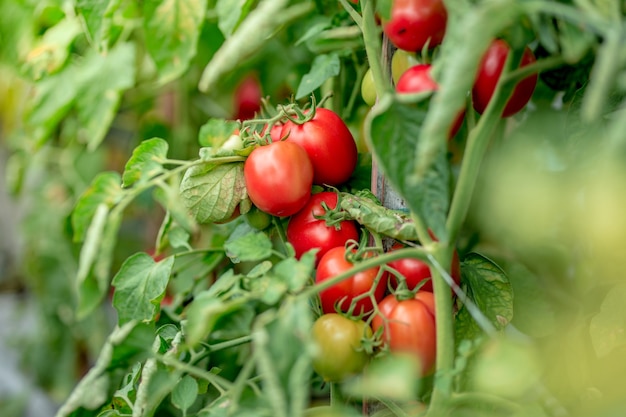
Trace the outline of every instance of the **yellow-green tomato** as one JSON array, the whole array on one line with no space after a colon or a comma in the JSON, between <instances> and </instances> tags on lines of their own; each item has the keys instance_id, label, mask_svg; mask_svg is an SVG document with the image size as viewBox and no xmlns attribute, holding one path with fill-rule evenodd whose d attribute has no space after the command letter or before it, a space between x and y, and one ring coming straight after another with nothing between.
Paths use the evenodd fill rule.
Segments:
<instances>
[{"instance_id":1,"label":"yellow-green tomato","mask_svg":"<svg viewBox=\"0 0 626 417\"><path fill-rule=\"evenodd\" d=\"M317 349L313 358L313 369L328 382L338 382L350 376L361 372L369 359L368 353L362 347L362 339L372 337L371 328L362 320L351 319L335 313L323 315L317 319L312 328L312 337Z\"/></svg>"},{"instance_id":2,"label":"yellow-green tomato","mask_svg":"<svg viewBox=\"0 0 626 417\"><path fill-rule=\"evenodd\" d=\"M392 57L391 68L393 83L397 83L399 78L406 70L417 63L417 59L409 52L397 49L394 53Z\"/></svg>"},{"instance_id":3,"label":"yellow-green tomato","mask_svg":"<svg viewBox=\"0 0 626 417\"><path fill-rule=\"evenodd\" d=\"M371 69L368 69L364 76L362 80L361 87L361 94L364 102L370 106L372 106L375 104L377 96Z\"/></svg>"}]
</instances>

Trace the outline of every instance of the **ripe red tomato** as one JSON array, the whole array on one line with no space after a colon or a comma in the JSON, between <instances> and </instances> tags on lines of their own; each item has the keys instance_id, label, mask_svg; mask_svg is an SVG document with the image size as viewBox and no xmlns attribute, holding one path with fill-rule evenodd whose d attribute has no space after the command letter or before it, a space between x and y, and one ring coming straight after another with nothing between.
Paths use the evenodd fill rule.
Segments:
<instances>
[{"instance_id":1,"label":"ripe red tomato","mask_svg":"<svg viewBox=\"0 0 626 417\"><path fill-rule=\"evenodd\" d=\"M262 93L260 84L256 76L250 74L243 79L236 88L234 96L235 108L235 119L244 120L252 119L261 108Z\"/></svg>"},{"instance_id":2,"label":"ripe red tomato","mask_svg":"<svg viewBox=\"0 0 626 417\"><path fill-rule=\"evenodd\" d=\"M420 361L423 375L427 375L433 371L436 355L436 333L434 301L434 297L432 293L424 291L418 291L412 299L399 300L393 295L388 295L377 305L381 314L374 317L372 321L372 329L375 334L379 328L382 328L382 339L384 344L388 346L391 352L410 353Z\"/></svg>"},{"instance_id":3,"label":"ripe red tomato","mask_svg":"<svg viewBox=\"0 0 626 417\"><path fill-rule=\"evenodd\" d=\"M353 320L335 313L323 315L316 320L312 328L312 337L317 349L312 361L313 369L327 381L332 382L338 382L351 375L361 372L368 360L368 355L361 345L362 338L372 336L371 328L362 320Z\"/></svg>"},{"instance_id":4,"label":"ripe red tomato","mask_svg":"<svg viewBox=\"0 0 626 417\"><path fill-rule=\"evenodd\" d=\"M355 221L342 221L335 226L327 226L325 220L315 218L315 216L320 216L326 213L321 203L325 203L329 209L336 209L338 199L336 192L321 192L311 196L304 208L290 218L286 232L288 241L294 246L296 257L299 258L306 252L312 249L318 248L319 250L316 255L316 263L318 263L322 256L329 250L335 247L342 246L349 240L358 240L358 229Z\"/></svg>"},{"instance_id":5,"label":"ripe red tomato","mask_svg":"<svg viewBox=\"0 0 626 417\"><path fill-rule=\"evenodd\" d=\"M399 93L415 93L431 91L436 91L440 88L430 74L432 65L427 64L418 64L409 68L401 75L396 84L396 91ZM458 113L454 121L449 130L448 135L449 139L453 138L458 132L462 125L465 113L465 109L461 109Z\"/></svg>"},{"instance_id":6,"label":"ripe red tomato","mask_svg":"<svg viewBox=\"0 0 626 417\"><path fill-rule=\"evenodd\" d=\"M341 301L339 308L343 311L347 312L354 298L366 293L372 289L380 268L371 268L356 274L327 289L320 292L320 297L322 305L322 309L324 313L335 313L335 304ZM319 283L332 278L352 268L353 264L345 258L346 252L346 248L342 246L330 249L320 260L317 268L315 282ZM370 296L357 300L353 315L358 315L372 312L373 306ZM382 276L374 290L373 295L377 302L383 298L386 288L386 276Z\"/></svg>"},{"instance_id":7,"label":"ripe red tomato","mask_svg":"<svg viewBox=\"0 0 626 417\"><path fill-rule=\"evenodd\" d=\"M406 283L409 290L414 290L422 281L426 280L420 288L421 291L433 292L432 279L432 274L428 264L418 259L412 258L403 258L395 261L389 262L389 266L395 269L405 277ZM455 249L453 255L450 274L457 285L460 285L460 281L461 273L458 253ZM390 277L390 282L393 288L397 288L397 280L392 273ZM396 242L390 250L397 250L404 247Z\"/></svg>"},{"instance_id":8,"label":"ripe red tomato","mask_svg":"<svg viewBox=\"0 0 626 417\"><path fill-rule=\"evenodd\" d=\"M357 149L355 141L348 127L338 115L332 111L324 108L317 108L314 116L311 120L299 125L290 121L285 123L281 132L281 137L288 136L286 141L297 143L306 150L313 165L314 171L314 184L337 186L347 181L355 169L357 161Z\"/></svg>"},{"instance_id":9,"label":"ripe red tomato","mask_svg":"<svg viewBox=\"0 0 626 417\"><path fill-rule=\"evenodd\" d=\"M247 192L253 204L266 213L279 217L288 216L296 213L305 205L309 198L313 179L313 167L305 150L294 142L278 141L265 146L261 146L253 150L244 163L244 176Z\"/></svg>"},{"instance_id":10,"label":"ripe red tomato","mask_svg":"<svg viewBox=\"0 0 626 417\"><path fill-rule=\"evenodd\" d=\"M472 90L473 106L476 111L482 114L485 110L494 92L503 69L510 49L506 41L499 39L495 39L492 43L482 58L474 85ZM502 117L508 117L520 111L529 101L533 93L536 86L538 75L532 74L519 82L515 87L511 96L508 100L502 113ZM522 67L531 64L537 60L530 49L526 47L519 65Z\"/></svg>"},{"instance_id":11,"label":"ripe red tomato","mask_svg":"<svg viewBox=\"0 0 626 417\"><path fill-rule=\"evenodd\" d=\"M431 49L440 44L444 37L447 20L447 12L444 4L442 0L393 0L389 22L383 22L383 30L393 44L398 48L402 50L413 52L421 51L427 43L429 48Z\"/></svg>"}]
</instances>

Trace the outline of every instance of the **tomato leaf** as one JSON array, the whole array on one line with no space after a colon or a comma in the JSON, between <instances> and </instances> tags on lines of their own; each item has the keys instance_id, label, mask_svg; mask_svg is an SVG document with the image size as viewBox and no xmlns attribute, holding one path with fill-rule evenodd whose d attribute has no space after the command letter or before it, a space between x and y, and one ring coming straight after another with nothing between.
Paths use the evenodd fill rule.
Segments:
<instances>
[{"instance_id":1,"label":"tomato leaf","mask_svg":"<svg viewBox=\"0 0 626 417\"><path fill-rule=\"evenodd\" d=\"M119 8L120 2L108 0L101 1L83 0L78 0L76 4L77 11L83 16L87 32L93 45L101 52L106 48L106 43L109 39L109 33L112 27L111 22L115 11Z\"/></svg>"},{"instance_id":2,"label":"tomato leaf","mask_svg":"<svg viewBox=\"0 0 626 417\"><path fill-rule=\"evenodd\" d=\"M311 252L306 252L302 256L299 261L294 258L288 258L281 261L274 266L273 272L285 282L289 291L297 292L304 288L313 273L315 265L315 254Z\"/></svg>"},{"instance_id":3,"label":"tomato leaf","mask_svg":"<svg viewBox=\"0 0 626 417\"><path fill-rule=\"evenodd\" d=\"M104 138L115 116L124 91L132 87L135 81L135 49L133 45L126 43L115 47L109 50L106 55L92 54L88 55L84 58L87 68L83 67L80 71L79 83L80 89L76 98L75 107L80 125L79 140L87 145L87 150L93 150L97 148Z\"/></svg>"},{"instance_id":4,"label":"tomato leaf","mask_svg":"<svg viewBox=\"0 0 626 417\"><path fill-rule=\"evenodd\" d=\"M122 187L126 188L131 186L138 182L145 182L150 179L163 172L163 167L160 161L166 158L169 146L167 142L160 138L153 138L144 141L134 149L131 157L126 164L122 178Z\"/></svg>"},{"instance_id":5,"label":"tomato leaf","mask_svg":"<svg viewBox=\"0 0 626 417\"><path fill-rule=\"evenodd\" d=\"M623 301L626 300L626 284L621 284L612 288L607 294L600 307L600 312L591 319L590 328L591 339L593 347L598 357L602 357L611 353L614 349L626 345L626 308Z\"/></svg>"},{"instance_id":6,"label":"tomato leaf","mask_svg":"<svg viewBox=\"0 0 626 417\"><path fill-rule=\"evenodd\" d=\"M196 230L197 226L194 221L189 212L181 200L180 196L179 189L173 187L160 185L160 187L155 189L153 195L156 201L164 208L165 208L173 220L188 233L192 233Z\"/></svg>"},{"instance_id":7,"label":"tomato leaf","mask_svg":"<svg viewBox=\"0 0 626 417\"><path fill-rule=\"evenodd\" d=\"M199 144L204 147L211 147L217 149L227 141L235 132L239 127L239 122L216 118L212 118L200 128L198 138Z\"/></svg>"},{"instance_id":8,"label":"tomato leaf","mask_svg":"<svg viewBox=\"0 0 626 417\"><path fill-rule=\"evenodd\" d=\"M234 313L245 307L247 300L242 298L231 301L224 301L217 297L210 291L204 291L197 295L188 307L187 315L188 319L184 328L186 339L190 346L195 346L212 333L219 321Z\"/></svg>"},{"instance_id":9,"label":"tomato leaf","mask_svg":"<svg viewBox=\"0 0 626 417\"><path fill-rule=\"evenodd\" d=\"M233 232L224 245L227 256L235 263L249 261L255 262L264 260L270 257L272 253L272 242L266 234L258 231L245 223L241 223Z\"/></svg>"},{"instance_id":10,"label":"tomato leaf","mask_svg":"<svg viewBox=\"0 0 626 417\"><path fill-rule=\"evenodd\" d=\"M188 67L190 60L195 56L200 32L205 19L207 0L189 0L185 1L169 0L149 0L144 3L144 26L146 47L157 68L160 82L165 83L174 79L181 75Z\"/></svg>"},{"instance_id":11,"label":"tomato leaf","mask_svg":"<svg viewBox=\"0 0 626 417\"><path fill-rule=\"evenodd\" d=\"M448 208L450 203L449 191L450 177L447 155L444 151L439 153L434 164L430 166L428 171L417 184L411 179L415 178L413 174L417 163L414 157L414 151L418 145L422 124L426 115L423 105L405 104L390 96L384 96L379 105L366 120L366 133L373 148L376 160L382 172L397 193L401 195L408 208L422 220L434 233L440 241L445 241L447 236L445 225Z\"/></svg>"},{"instance_id":12,"label":"tomato leaf","mask_svg":"<svg viewBox=\"0 0 626 417\"><path fill-rule=\"evenodd\" d=\"M188 375L185 375L174 388L171 394L171 400L173 405L184 412L192 406L198 395L198 383L194 378Z\"/></svg>"},{"instance_id":13,"label":"tomato leaf","mask_svg":"<svg viewBox=\"0 0 626 417\"><path fill-rule=\"evenodd\" d=\"M216 166L208 164L193 166L186 171L180 186L181 193L184 205L188 208L196 221L201 224L206 223L221 222L229 219L238 207L241 214L245 214L250 208L251 204L247 194L243 172L243 163L228 163Z\"/></svg>"},{"instance_id":14,"label":"tomato leaf","mask_svg":"<svg viewBox=\"0 0 626 417\"><path fill-rule=\"evenodd\" d=\"M122 324L131 320L139 320L148 321L153 320L159 311L158 307L165 293L172 269L174 258L170 256L156 263L147 253L140 252L126 259L113 279L112 284L115 288L113 299L113 304L118 313L118 321Z\"/></svg>"},{"instance_id":15,"label":"tomato leaf","mask_svg":"<svg viewBox=\"0 0 626 417\"><path fill-rule=\"evenodd\" d=\"M237 27L249 12L255 1L253 0L218 0L214 8L218 18L218 26L223 35L227 38L235 31Z\"/></svg>"},{"instance_id":16,"label":"tomato leaf","mask_svg":"<svg viewBox=\"0 0 626 417\"><path fill-rule=\"evenodd\" d=\"M93 180L91 184L83 193L79 198L72 213L71 219L75 242L80 242L84 240L87 229L90 224L98 206L102 204L110 208L118 202L121 197L123 192L120 186L121 182L120 175L116 172L105 172L97 175Z\"/></svg>"},{"instance_id":17,"label":"tomato leaf","mask_svg":"<svg viewBox=\"0 0 626 417\"><path fill-rule=\"evenodd\" d=\"M471 253L466 256L461 264L463 286L466 293L473 303L480 311L480 316L470 311L465 304L460 307L455 323L456 327L457 342L467 339L472 340L483 334L484 323L478 324L484 320L488 321L487 325L491 324L496 330L501 330L513 319L513 294L511 285L504 271L497 265L487 258L477 253Z\"/></svg>"},{"instance_id":18,"label":"tomato leaf","mask_svg":"<svg viewBox=\"0 0 626 417\"><path fill-rule=\"evenodd\" d=\"M111 385L111 371L129 366L141 360L147 356L154 337L153 333L149 326L132 321L114 329L107 339L94 365L78 383L62 406L58 410L56 416L62 417L77 415L76 411L82 408L93 410L103 405L109 396Z\"/></svg>"},{"instance_id":19,"label":"tomato leaf","mask_svg":"<svg viewBox=\"0 0 626 417\"><path fill-rule=\"evenodd\" d=\"M302 77L301 81L297 89L296 95L296 99L299 99L309 95L318 88L328 79L338 75L341 67L340 60L338 54L334 53L316 56L312 64L310 71Z\"/></svg>"}]
</instances>

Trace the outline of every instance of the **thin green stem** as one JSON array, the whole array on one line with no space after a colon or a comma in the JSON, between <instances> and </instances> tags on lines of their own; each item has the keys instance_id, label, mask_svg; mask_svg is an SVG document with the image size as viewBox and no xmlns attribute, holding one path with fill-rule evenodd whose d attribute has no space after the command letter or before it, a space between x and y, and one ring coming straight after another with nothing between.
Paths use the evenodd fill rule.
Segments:
<instances>
[{"instance_id":1,"label":"thin green stem","mask_svg":"<svg viewBox=\"0 0 626 417\"><path fill-rule=\"evenodd\" d=\"M520 404L501 397L485 393L473 392L457 393L450 397L450 403L455 406L477 406L481 408L485 406L490 406L505 411L507 415L519 412L521 408Z\"/></svg>"},{"instance_id":2,"label":"thin green stem","mask_svg":"<svg viewBox=\"0 0 626 417\"><path fill-rule=\"evenodd\" d=\"M363 22L361 27L367 56L372 74L375 89L377 97L382 97L384 93L391 89L388 77L383 66L380 53L382 49L379 25L376 24L374 12L374 0L363 0L362 4Z\"/></svg>"},{"instance_id":3,"label":"thin green stem","mask_svg":"<svg viewBox=\"0 0 626 417\"><path fill-rule=\"evenodd\" d=\"M193 376L204 379L213 385L219 392L223 396L226 392L232 388L232 383L219 375L205 371L192 365L180 361L172 356L159 354L155 354L155 358L167 366L170 366L180 371L185 372Z\"/></svg>"}]
</instances>

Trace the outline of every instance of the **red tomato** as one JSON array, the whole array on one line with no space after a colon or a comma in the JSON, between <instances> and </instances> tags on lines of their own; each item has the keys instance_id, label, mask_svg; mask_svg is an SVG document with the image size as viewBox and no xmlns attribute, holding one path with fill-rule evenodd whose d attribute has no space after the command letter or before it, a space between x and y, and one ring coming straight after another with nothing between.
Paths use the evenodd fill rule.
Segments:
<instances>
[{"instance_id":1,"label":"red tomato","mask_svg":"<svg viewBox=\"0 0 626 417\"><path fill-rule=\"evenodd\" d=\"M432 293L424 291L418 291L413 299L399 300L393 295L388 295L377 305L381 314L374 317L372 321L372 327L374 334L382 326L382 340L391 352L400 352L413 354L420 361L423 375L427 375L433 371L436 355L436 332L434 302L434 297Z\"/></svg>"},{"instance_id":2,"label":"red tomato","mask_svg":"<svg viewBox=\"0 0 626 417\"><path fill-rule=\"evenodd\" d=\"M255 76L250 74L240 82L235 91L234 101L235 103L235 119L244 120L252 119L261 108L262 91L258 80Z\"/></svg>"},{"instance_id":3,"label":"red tomato","mask_svg":"<svg viewBox=\"0 0 626 417\"><path fill-rule=\"evenodd\" d=\"M401 75L396 84L396 91L400 93L415 93L431 91L437 91L439 87L435 80L432 77L430 73L432 65L427 64L419 64L409 68ZM449 130L448 135L449 139L454 137L461 127L465 113L465 109L461 109L458 113L452 125Z\"/></svg>"},{"instance_id":4,"label":"red tomato","mask_svg":"<svg viewBox=\"0 0 626 417\"><path fill-rule=\"evenodd\" d=\"M402 274L405 278L409 290L414 290L422 281L426 280L420 288L421 291L433 292L432 279L432 275L428 264L418 259L412 258L403 258L398 260L390 262L388 265ZM453 254L452 263L450 271L451 276L457 285L460 285L460 263L458 253L455 249ZM390 282L393 288L397 288L397 280L392 273L390 277ZM395 244L390 250L397 250L403 247L401 244Z\"/></svg>"},{"instance_id":5,"label":"red tomato","mask_svg":"<svg viewBox=\"0 0 626 417\"><path fill-rule=\"evenodd\" d=\"M337 186L347 181L355 169L357 161L357 149L355 141L348 127L338 115L332 111L324 108L316 108L314 117L309 121L299 125L290 121L285 123L281 133L281 137L288 136L286 140L300 145L307 151L314 168L314 184Z\"/></svg>"},{"instance_id":6,"label":"red tomato","mask_svg":"<svg viewBox=\"0 0 626 417\"><path fill-rule=\"evenodd\" d=\"M320 297L322 305L322 309L324 313L335 313L335 304L342 300L339 307L342 311L347 312L353 299L371 290L379 271L379 268L371 268L356 274L327 289L320 292ZM345 259L346 251L345 247L341 246L330 249L320 260L317 269L315 281L318 283L331 279L353 267L352 263ZM371 312L373 308L371 297L366 297L356 301L356 305L352 315L358 315ZM377 302L383 298L386 288L386 276L382 276L374 290L374 297Z\"/></svg>"},{"instance_id":7,"label":"red tomato","mask_svg":"<svg viewBox=\"0 0 626 417\"><path fill-rule=\"evenodd\" d=\"M280 123L275 123L270 130L270 137L271 141L280 141L281 139L281 133L283 125ZM267 125L266 125L261 129L260 134L261 138L265 133L267 128Z\"/></svg>"},{"instance_id":8,"label":"red tomato","mask_svg":"<svg viewBox=\"0 0 626 417\"><path fill-rule=\"evenodd\" d=\"M402 50L413 52L421 51L427 43L429 48L433 48L441 43L444 37L447 20L447 12L442 0L393 0L389 22L383 22L383 30L393 44L398 48Z\"/></svg>"},{"instance_id":9,"label":"red tomato","mask_svg":"<svg viewBox=\"0 0 626 417\"><path fill-rule=\"evenodd\" d=\"M296 213L305 205L309 198L313 179L313 168L307 154L302 147L292 142L278 141L265 146L261 146L253 150L244 163L244 176L247 192L254 205L264 212L278 217L289 216Z\"/></svg>"},{"instance_id":10,"label":"red tomato","mask_svg":"<svg viewBox=\"0 0 626 417\"><path fill-rule=\"evenodd\" d=\"M475 82L472 90L473 106L476 111L482 114L485 110L494 92L503 69L510 49L507 43L504 40L498 39L493 41L483 57L480 64ZM519 82L515 87L511 96L508 100L502 113L502 117L508 117L520 111L529 101L535 89L538 77L537 74L532 74ZM528 65L536 61L536 58L530 49L526 46L520 63L520 67Z\"/></svg>"},{"instance_id":11,"label":"red tomato","mask_svg":"<svg viewBox=\"0 0 626 417\"><path fill-rule=\"evenodd\" d=\"M290 218L286 233L288 241L294 246L296 257L299 258L306 252L312 249L318 248L319 250L316 255L316 263L318 263L322 256L329 250L335 247L342 246L349 240L358 240L358 229L355 221L342 221L336 226L327 226L325 220L316 218L313 216L320 216L326 213L321 203L325 203L330 210L336 208L338 199L336 192L322 192L317 194L312 195L308 202L303 209Z\"/></svg>"}]
</instances>

